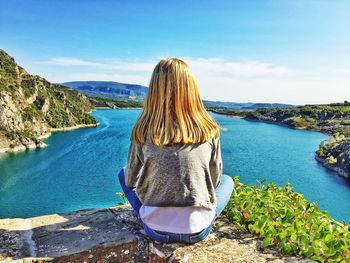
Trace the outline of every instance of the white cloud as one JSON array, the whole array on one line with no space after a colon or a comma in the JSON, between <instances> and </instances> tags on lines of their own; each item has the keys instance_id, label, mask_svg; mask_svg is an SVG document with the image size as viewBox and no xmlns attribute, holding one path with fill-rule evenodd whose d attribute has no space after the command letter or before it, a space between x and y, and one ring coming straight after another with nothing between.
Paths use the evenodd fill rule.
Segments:
<instances>
[{"instance_id":1,"label":"white cloud","mask_svg":"<svg viewBox=\"0 0 350 263\"><path fill-rule=\"evenodd\" d=\"M119 61L115 60L111 62L96 62L85 60L80 59L78 58L64 57L60 57L58 58L53 58L48 61L40 63L47 64L56 65L60 66L69 67L83 66L84 67L93 67L111 70L136 71L149 71L153 68L154 64L155 63L135 63L131 62Z\"/></svg>"},{"instance_id":2,"label":"white cloud","mask_svg":"<svg viewBox=\"0 0 350 263\"><path fill-rule=\"evenodd\" d=\"M189 58L186 60L193 70L199 72L206 72L206 73L214 76L231 77L259 77L278 76L282 76L287 75L293 73L293 71L287 68L283 67L278 67L270 64L257 61L236 61L238 62L231 61L227 61L220 59L203 59L205 58L193 59Z\"/></svg>"},{"instance_id":3,"label":"white cloud","mask_svg":"<svg viewBox=\"0 0 350 263\"><path fill-rule=\"evenodd\" d=\"M84 60L76 58L62 57L58 58L53 58L50 60L46 62L43 63L46 64L51 64L61 66L87 66L98 67L103 66L103 64L89 61Z\"/></svg>"},{"instance_id":4,"label":"white cloud","mask_svg":"<svg viewBox=\"0 0 350 263\"><path fill-rule=\"evenodd\" d=\"M194 58L183 58L190 66L199 84L202 98L212 100L248 102L274 102L300 104L313 103L326 103L346 100L350 100L350 69L334 68L323 68L304 71L253 60L243 61L233 61L216 58ZM149 80L153 69L159 59L144 61L127 61L117 60L105 62L88 61L76 58L55 58L45 62L60 67L62 73L58 76L50 74L46 75L50 81L60 82L76 80L105 80L148 85Z\"/></svg>"}]
</instances>

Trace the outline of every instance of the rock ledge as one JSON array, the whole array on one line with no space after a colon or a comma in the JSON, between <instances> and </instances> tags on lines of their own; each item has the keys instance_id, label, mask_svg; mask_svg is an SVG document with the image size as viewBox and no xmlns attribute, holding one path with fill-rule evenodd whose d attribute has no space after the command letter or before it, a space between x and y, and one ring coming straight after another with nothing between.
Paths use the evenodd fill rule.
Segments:
<instances>
[{"instance_id":1,"label":"rock ledge","mask_svg":"<svg viewBox=\"0 0 350 263\"><path fill-rule=\"evenodd\" d=\"M212 233L203 241L193 245L175 244L163 244L150 240L145 234L130 206L121 206L112 208L98 209L88 209L62 214L56 214L25 219L0 219L0 262L130 262L221 262L265 262L269 261L280 262L313 262L309 260L292 257L282 257L272 250L263 248L260 241L249 233L242 231L236 226L232 224L223 215L216 220Z\"/></svg>"}]
</instances>

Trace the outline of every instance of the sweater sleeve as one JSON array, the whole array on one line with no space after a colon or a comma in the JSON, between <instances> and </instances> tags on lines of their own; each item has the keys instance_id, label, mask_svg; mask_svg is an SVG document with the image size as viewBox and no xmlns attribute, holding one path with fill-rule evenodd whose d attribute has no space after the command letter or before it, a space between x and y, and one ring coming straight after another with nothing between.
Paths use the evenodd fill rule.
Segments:
<instances>
[{"instance_id":1,"label":"sweater sleeve","mask_svg":"<svg viewBox=\"0 0 350 263\"><path fill-rule=\"evenodd\" d=\"M209 164L211 176L214 187L215 189L218 186L221 179L223 167L222 161L221 150L220 138L218 137L217 137L213 139L213 148L211 156L210 164Z\"/></svg>"},{"instance_id":2,"label":"sweater sleeve","mask_svg":"<svg viewBox=\"0 0 350 263\"><path fill-rule=\"evenodd\" d=\"M143 164L143 156L142 149L141 145L133 142L131 142L130 145L128 155L128 160L127 165L125 171L125 182L126 186L131 187L135 187L139 176L139 173Z\"/></svg>"}]
</instances>

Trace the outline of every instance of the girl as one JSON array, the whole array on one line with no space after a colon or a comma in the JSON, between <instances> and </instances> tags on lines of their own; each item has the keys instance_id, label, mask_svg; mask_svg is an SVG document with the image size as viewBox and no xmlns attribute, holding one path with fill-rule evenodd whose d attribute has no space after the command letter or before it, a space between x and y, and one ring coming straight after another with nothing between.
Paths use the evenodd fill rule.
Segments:
<instances>
[{"instance_id":1,"label":"girl","mask_svg":"<svg viewBox=\"0 0 350 263\"><path fill-rule=\"evenodd\" d=\"M174 58L161 60L156 66L153 72L143 110L131 133L131 140L126 168L121 170L119 174L119 181L128 200L140 219L147 235L154 240L166 243L178 242L185 243L194 243L204 239L211 231L214 220L223 210L228 202L234 187L232 178L226 175L222 175L222 160L221 155L219 127L206 111L200 98L197 84L187 64L181 60Z\"/></svg>"}]
</instances>

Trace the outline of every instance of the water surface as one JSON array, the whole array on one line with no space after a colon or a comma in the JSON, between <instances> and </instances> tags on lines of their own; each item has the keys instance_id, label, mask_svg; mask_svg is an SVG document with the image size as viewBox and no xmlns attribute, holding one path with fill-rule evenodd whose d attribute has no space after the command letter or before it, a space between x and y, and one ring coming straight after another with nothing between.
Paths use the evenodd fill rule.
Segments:
<instances>
[{"instance_id":1,"label":"water surface","mask_svg":"<svg viewBox=\"0 0 350 263\"><path fill-rule=\"evenodd\" d=\"M49 147L39 150L13 154L8 154L0 157L0 218L13 217L26 217L61 212L66 212L85 208L113 206L120 201L115 192L121 191L117 178L118 170L126 164L130 132L140 112L139 110L97 110L92 113L101 124L97 127L57 133L45 140ZM313 201L322 209L328 210L331 216L338 220L350 222L350 186L346 180L328 171L314 160L314 152L321 140L326 139L326 135L316 132L290 129L276 125L249 121L212 114L222 127L221 139L224 173L231 175L239 175L243 183L254 184L258 178L281 185L290 182L295 190L304 194L308 200Z\"/></svg>"}]
</instances>

